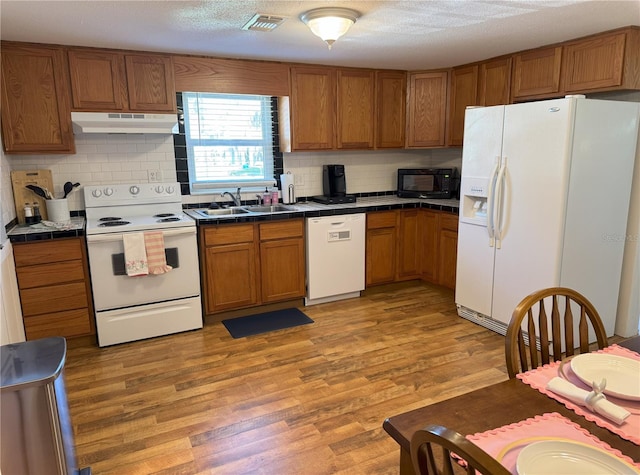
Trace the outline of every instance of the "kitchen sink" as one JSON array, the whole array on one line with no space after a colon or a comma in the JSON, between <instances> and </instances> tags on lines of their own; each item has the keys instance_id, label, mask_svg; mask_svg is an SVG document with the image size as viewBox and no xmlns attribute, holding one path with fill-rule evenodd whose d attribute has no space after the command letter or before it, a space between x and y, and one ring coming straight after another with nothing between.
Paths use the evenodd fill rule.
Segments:
<instances>
[{"instance_id":1,"label":"kitchen sink","mask_svg":"<svg viewBox=\"0 0 640 475\"><path fill-rule=\"evenodd\" d=\"M220 216L231 215L246 214L250 212L245 209L240 207L236 207L232 208L210 209L197 210L197 212L205 216Z\"/></svg>"},{"instance_id":2,"label":"kitchen sink","mask_svg":"<svg viewBox=\"0 0 640 475\"><path fill-rule=\"evenodd\" d=\"M270 205L272 206L255 205L247 206L244 208L252 212L263 213L269 213L278 212L291 211L291 208L286 206L281 205Z\"/></svg>"}]
</instances>

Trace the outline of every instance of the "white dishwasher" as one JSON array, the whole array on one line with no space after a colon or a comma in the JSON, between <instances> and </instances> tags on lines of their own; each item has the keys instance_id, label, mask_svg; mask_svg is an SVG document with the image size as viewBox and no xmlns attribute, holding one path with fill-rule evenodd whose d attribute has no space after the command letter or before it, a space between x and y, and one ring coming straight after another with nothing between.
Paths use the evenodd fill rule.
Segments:
<instances>
[{"instance_id":1,"label":"white dishwasher","mask_svg":"<svg viewBox=\"0 0 640 475\"><path fill-rule=\"evenodd\" d=\"M365 225L366 221L364 213L359 213L306 219L307 252L307 295L305 299L305 305L310 305L349 298L358 297L365 286Z\"/></svg>"}]
</instances>

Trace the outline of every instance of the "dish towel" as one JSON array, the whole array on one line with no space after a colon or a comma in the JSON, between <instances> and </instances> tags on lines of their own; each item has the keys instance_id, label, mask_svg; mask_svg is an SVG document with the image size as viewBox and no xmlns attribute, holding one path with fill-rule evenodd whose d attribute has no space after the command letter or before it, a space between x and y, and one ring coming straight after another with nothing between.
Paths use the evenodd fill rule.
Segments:
<instances>
[{"instance_id":1,"label":"dish towel","mask_svg":"<svg viewBox=\"0 0 640 475\"><path fill-rule=\"evenodd\" d=\"M599 391L594 391L588 392L559 377L555 377L547 383L547 389L555 393L565 397L575 403L586 407L614 422L619 425L623 423L626 418L630 416L630 412L607 400L604 395Z\"/></svg>"},{"instance_id":2,"label":"dish towel","mask_svg":"<svg viewBox=\"0 0 640 475\"><path fill-rule=\"evenodd\" d=\"M148 262L149 273L155 275L163 274L168 272L173 269L171 266L167 265L166 260L163 231L144 232L144 240Z\"/></svg>"},{"instance_id":3,"label":"dish towel","mask_svg":"<svg viewBox=\"0 0 640 475\"><path fill-rule=\"evenodd\" d=\"M124 251L126 274L131 277L138 276L143 276L148 274L148 264L143 233L125 233L123 236Z\"/></svg>"}]
</instances>

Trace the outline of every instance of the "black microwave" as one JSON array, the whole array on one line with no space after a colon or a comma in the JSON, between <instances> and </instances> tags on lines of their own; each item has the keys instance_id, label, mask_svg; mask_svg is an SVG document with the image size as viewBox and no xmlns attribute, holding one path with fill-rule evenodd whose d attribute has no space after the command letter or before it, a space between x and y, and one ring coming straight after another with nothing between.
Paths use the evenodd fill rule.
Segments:
<instances>
[{"instance_id":1,"label":"black microwave","mask_svg":"<svg viewBox=\"0 0 640 475\"><path fill-rule=\"evenodd\" d=\"M459 180L458 173L456 168L423 168L419 169L398 169L397 174L397 197L444 199L457 198L457 192Z\"/></svg>"}]
</instances>

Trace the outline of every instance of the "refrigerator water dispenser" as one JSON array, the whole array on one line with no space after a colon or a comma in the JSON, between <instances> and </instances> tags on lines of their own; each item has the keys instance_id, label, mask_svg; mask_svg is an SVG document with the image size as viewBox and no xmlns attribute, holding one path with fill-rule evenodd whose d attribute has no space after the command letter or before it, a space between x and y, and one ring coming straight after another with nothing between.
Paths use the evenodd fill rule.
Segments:
<instances>
[{"instance_id":1,"label":"refrigerator water dispenser","mask_svg":"<svg viewBox=\"0 0 640 475\"><path fill-rule=\"evenodd\" d=\"M481 225L486 225L488 204L487 200L489 179L486 177L470 177L465 180L461 194L461 200L460 221Z\"/></svg>"}]
</instances>

